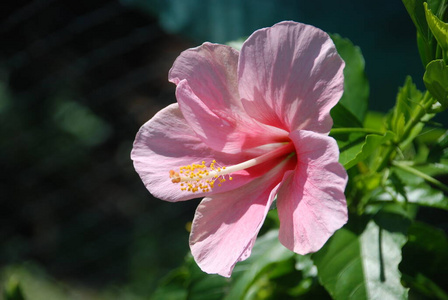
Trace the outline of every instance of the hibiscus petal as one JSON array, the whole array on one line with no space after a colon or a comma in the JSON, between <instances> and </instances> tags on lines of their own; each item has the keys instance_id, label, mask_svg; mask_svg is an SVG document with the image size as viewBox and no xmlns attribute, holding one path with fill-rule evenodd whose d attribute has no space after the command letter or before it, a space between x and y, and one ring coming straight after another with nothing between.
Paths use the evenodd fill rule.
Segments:
<instances>
[{"instance_id":1,"label":"hibiscus petal","mask_svg":"<svg viewBox=\"0 0 448 300\"><path fill-rule=\"evenodd\" d=\"M284 142L287 138L287 132L280 129L266 126L253 121L243 112L239 115L223 117L223 115L216 112L216 109L210 109L210 107L204 104L203 100L197 97L186 80L182 80L177 84L176 95L181 111L188 124L207 146L217 151L229 153L238 153L244 150L271 143Z\"/></svg>"},{"instance_id":2,"label":"hibiscus petal","mask_svg":"<svg viewBox=\"0 0 448 300\"><path fill-rule=\"evenodd\" d=\"M339 151L335 140L330 137L320 134L301 130L289 134L297 149L297 165L295 170L285 173L277 198L277 205L280 221L279 239L284 246L297 253L302 254L318 251L333 233L347 222L347 207L344 192L347 180L347 174L345 170L338 162Z\"/></svg>"},{"instance_id":3,"label":"hibiscus petal","mask_svg":"<svg viewBox=\"0 0 448 300\"><path fill-rule=\"evenodd\" d=\"M237 69L239 53L233 48L225 45L206 43L201 46L189 49L181 53L174 63L169 73L169 80L177 85L176 96L184 115L202 139L216 150L223 150L226 139L216 136L220 131L225 135L235 130L236 116L241 113L243 118L247 117L240 101L237 86Z\"/></svg>"},{"instance_id":4,"label":"hibiscus petal","mask_svg":"<svg viewBox=\"0 0 448 300\"><path fill-rule=\"evenodd\" d=\"M189 49L181 53L174 63L169 73L169 80L177 85L181 80L187 80L192 91L199 98L212 110L222 113L227 113L233 111L243 111L238 92L237 86L237 70L239 53L234 48L224 45L208 43L208 42L198 47Z\"/></svg>"},{"instance_id":5,"label":"hibiscus petal","mask_svg":"<svg viewBox=\"0 0 448 300\"><path fill-rule=\"evenodd\" d=\"M215 192L224 192L241 186L252 180L254 176L244 171L232 174L234 180L228 181L220 187L216 187L212 192L206 193L199 192L195 193L180 190L180 186L171 182L169 175L170 170L179 170L179 167L189 165L193 163L200 163L205 160L208 163L215 159L219 165L232 165L253 157L254 156L241 153L237 155L226 154L214 151L204 144L189 127L178 107L178 104L172 104L159 112L149 121L141 127L136 137L131 155L136 170L146 187L155 197L172 202L186 200L212 194Z\"/></svg>"},{"instance_id":6,"label":"hibiscus petal","mask_svg":"<svg viewBox=\"0 0 448 300\"><path fill-rule=\"evenodd\" d=\"M276 193L276 189L285 171L291 167L291 159L283 159L277 166L261 177L239 189L205 198L197 208L190 237L190 243L191 251L200 268L205 272L229 277L236 263L249 257L256 238Z\"/></svg>"},{"instance_id":7,"label":"hibiscus petal","mask_svg":"<svg viewBox=\"0 0 448 300\"><path fill-rule=\"evenodd\" d=\"M242 150L258 146L263 144L284 141L287 132L261 124L246 114L239 97L237 79L238 51L228 46L209 43L205 43L198 47L186 50L177 58L169 73L169 80L177 85L176 96L182 112L188 123L206 145L215 150L230 153L236 153Z\"/></svg>"},{"instance_id":8,"label":"hibiscus petal","mask_svg":"<svg viewBox=\"0 0 448 300\"><path fill-rule=\"evenodd\" d=\"M324 32L312 26L288 21L276 24L272 27L259 30L255 32L246 40L241 49L238 72L239 84L239 93L246 111L250 116L265 124L282 128L290 132L295 130L302 129L323 133L328 133L332 125L332 120L329 114L330 109L338 102L343 92L343 69L345 64L338 54L330 37Z\"/></svg>"}]
</instances>

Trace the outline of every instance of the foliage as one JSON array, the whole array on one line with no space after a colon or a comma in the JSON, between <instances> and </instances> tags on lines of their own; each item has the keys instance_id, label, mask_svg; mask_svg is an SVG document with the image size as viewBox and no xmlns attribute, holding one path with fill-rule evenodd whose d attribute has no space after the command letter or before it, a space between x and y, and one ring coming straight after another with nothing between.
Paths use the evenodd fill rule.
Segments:
<instances>
[{"instance_id":1,"label":"foliage","mask_svg":"<svg viewBox=\"0 0 448 300\"><path fill-rule=\"evenodd\" d=\"M318 283L316 276L316 269L309 256L299 256L288 250L277 242L278 230L270 230L257 240L250 257L237 265L229 279L214 275L208 275L202 272L197 266L189 254L186 259L184 266L174 271L165 278L155 294L154 299L246 299L305 299L310 295L329 296Z\"/></svg>"},{"instance_id":2,"label":"foliage","mask_svg":"<svg viewBox=\"0 0 448 300\"><path fill-rule=\"evenodd\" d=\"M338 231L330 241L317 253L313 255L313 259L318 269L320 281L335 299L407 299L408 290L400 284L401 274L398 269L398 264L401 259L401 249L406 241L406 234L409 223L406 217L398 214L388 212L384 209L372 216L366 215L361 219L355 216L352 217L352 221L344 228Z\"/></svg>"},{"instance_id":3,"label":"foliage","mask_svg":"<svg viewBox=\"0 0 448 300\"><path fill-rule=\"evenodd\" d=\"M182 265L160 280L158 287L150 299L402 299L448 299L447 277L448 273L448 229L446 219L448 215L448 131L432 121L438 114L444 116L448 103L448 0L401 0L416 28L416 42L424 70L421 79L407 77L395 96L395 104L387 114L368 111L370 86L365 73L365 62L361 49L347 39L336 34L331 36L340 54L346 62L344 95L339 103L331 112L335 124L330 134L337 140L341 152L340 161L350 174L346 193L350 214L348 223L333 235L321 250L311 255L298 255L284 248L278 240L278 219L274 210L270 213L249 258L237 264L231 278L205 274L197 267L190 254L186 255ZM26 163L31 173L47 163L51 168L64 170L60 175L72 180L72 176L64 171L70 164L76 165L86 173L90 172L86 158L100 144L107 140L118 131L79 102L58 97L51 100L51 109L32 112L46 120L44 131L59 138L50 143L41 140L35 130L27 130L38 122L24 118L21 110L13 109L12 101L5 92L6 87L0 85L0 116L4 121L1 132L5 140L15 142L14 151L4 151L3 161L16 165L20 156L31 148L22 140L32 140L37 149L49 159L37 164L34 158ZM139 212L137 208L139 227L151 232L152 239L164 239L165 247L158 246L139 228L135 234L145 247L134 246L131 250L134 263L133 286L110 287L99 293L89 289L72 292L35 266L11 266L3 268L0 277L3 283L0 289L3 299L147 299L147 295L139 297L134 290L152 290L151 276L165 266L158 261L168 260L177 254L186 241L173 234L167 236L159 229L163 227L173 230L168 224L153 225L161 221ZM200 30L212 30L206 26L211 19L223 24L225 15L222 5L201 5L196 6L202 17L196 28L185 26L191 35ZM172 18L172 14L163 13L161 23L178 33L182 24L191 24L184 18L194 18L183 10L173 11L183 18ZM97 187L86 176L73 190L97 195ZM160 10L160 1L122 0L152 10ZM110 251L117 239L116 235L97 241ZM64 230L66 251L81 248L76 240L71 241ZM174 213L156 209L156 214L180 217ZM157 247L164 255L163 259L148 251ZM201 13L205 7L212 7L214 14ZM247 23L241 35L253 30ZM226 35L215 36L216 41L228 39ZM265 5L251 1L257 3L259 11L267 10ZM85 237L96 241L98 237L88 228L94 235ZM240 39L231 45L237 48L242 43ZM88 222L97 222L93 213ZM235 5L248 5L237 1L230 1ZM20 183L29 181L32 177L28 175ZM115 257L108 263L118 265ZM121 273L121 269L114 268L112 273ZM419 90L416 86L424 86L427 91ZM268 18L278 19L273 12ZM52 193L62 193L56 187ZM136 196L123 193L125 198ZM80 249L87 254L90 249ZM14 107L26 107L16 103ZM4 173L12 173L8 168Z\"/></svg>"},{"instance_id":4,"label":"foliage","mask_svg":"<svg viewBox=\"0 0 448 300\"><path fill-rule=\"evenodd\" d=\"M367 111L369 85L364 72L364 59L360 50L348 40L337 35L332 36L340 54L345 61L345 92L340 102L331 112L335 124L330 134L337 140L341 152L340 161L348 171L350 179L346 191L350 215L348 223L333 235L323 248L313 255L299 256L284 249L277 240L276 228L279 223L274 214L269 214L270 221L265 226L265 234L258 238L251 257L245 261L238 263L231 278L227 279L202 273L188 255L183 266L173 272L163 280L155 295L155 299L319 299L330 297L334 299L407 299L411 296L416 299L448 299L448 288L446 284L448 249L446 231L437 228L440 224L428 224L435 221L424 217L428 211L446 215L448 208L448 187L445 183L448 172L448 134L431 120L435 115L444 111L448 106L448 47L447 0L402 0L417 30L417 44L425 71L422 79L428 91L419 91L411 78L407 77L402 87L398 90L395 105L388 114L377 114Z\"/></svg>"}]
</instances>

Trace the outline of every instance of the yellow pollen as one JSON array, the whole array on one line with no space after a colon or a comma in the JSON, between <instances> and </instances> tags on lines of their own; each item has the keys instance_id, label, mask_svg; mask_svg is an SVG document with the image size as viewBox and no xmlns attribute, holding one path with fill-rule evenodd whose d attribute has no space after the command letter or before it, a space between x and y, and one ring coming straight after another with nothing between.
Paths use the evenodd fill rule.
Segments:
<instances>
[{"instance_id":1,"label":"yellow pollen","mask_svg":"<svg viewBox=\"0 0 448 300\"><path fill-rule=\"evenodd\" d=\"M223 177L227 174L219 174L227 168L225 166L221 166L215 161L217 160L212 160L207 167L206 161L203 161L199 164L194 163L189 165L179 167L179 171L170 170L169 173L172 183L180 183L180 187L181 191L186 191L194 193L201 191L205 193L211 191L215 186L215 181L218 180L220 185L227 180Z\"/></svg>"},{"instance_id":2,"label":"yellow pollen","mask_svg":"<svg viewBox=\"0 0 448 300\"><path fill-rule=\"evenodd\" d=\"M295 155L296 150L294 144L290 142L286 143L279 143L279 145L272 150L259 156L231 166L222 166L214 159L208 162L208 163L204 160L199 163L195 163L188 165L179 167L179 171L171 170L169 172L169 177L174 184L180 183L180 190L194 193L199 192L205 193L211 191L215 186L215 182L219 188L228 180L231 181L234 179L230 174L253 167L275 158L285 157L282 159L286 161Z\"/></svg>"}]
</instances>

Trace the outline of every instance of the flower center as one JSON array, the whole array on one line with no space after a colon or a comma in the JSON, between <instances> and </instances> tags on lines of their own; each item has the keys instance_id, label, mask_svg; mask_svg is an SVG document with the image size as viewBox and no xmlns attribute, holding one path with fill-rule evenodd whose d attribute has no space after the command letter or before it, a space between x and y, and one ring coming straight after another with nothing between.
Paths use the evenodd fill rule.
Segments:
<instances>
[{"instance_id":1,"label":"flower center","mask_svg":"<svg viewBox=\"0 0 448 300\"><path fill-rule=\"evenodd\" d=\"M181 190L195 193L199 191L208 192L215 187L216 183L218 187L227 180L234 180L229 174L239 171L247 169L265 162L271 159L279 157L288 154L292 154L295 150L293 143L290 142L269 152L257 157L232 166L222 166L217 163L216 160L212 160L208 166L204 160L199 164L193 164L185 166L181 166L178 171L170 170L169 175L173 183L180 183Z\"/></svg>"}]
</instances>

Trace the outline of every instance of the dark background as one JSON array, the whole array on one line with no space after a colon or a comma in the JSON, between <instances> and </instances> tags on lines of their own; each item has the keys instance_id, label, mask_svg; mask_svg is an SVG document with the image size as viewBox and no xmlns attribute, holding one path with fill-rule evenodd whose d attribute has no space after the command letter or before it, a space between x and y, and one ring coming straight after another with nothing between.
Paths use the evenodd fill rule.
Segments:
<instances>
[{"instance_id":1,"label":"dark background","mask_svg":"<svg viewBox=\"0 0 448 300\"><path fill-rule=\"evenodd\" d=\"M224 42L248 35L255 30L288 19L311 24L331 33L339 33L361 47L366 60L366 70L371 86L370 109L386 111L394 105L396 91L409 73L421 88L422 68L415 44L415 31L401 1L327 1L259 0L231 1L169 0L77 1L45 0L26 1L18 0L0 4L0 243L0 274L3 286L14 275L24 282L24 292L41 290L42 295L62 295L70 299L101 299L105 298L136 299L150 295L160 278L182 262L188 250L188 233L184 227L192 218L197 201L178 203L166 203L151 197L135 172L129 157L134 137L140 126L162 108L175 101L174 86L167 81L167 72L180 51L207 41Z\"/></svg>"}]
</instances>

